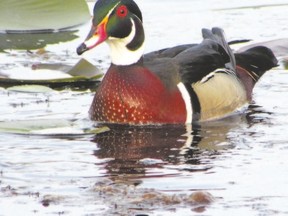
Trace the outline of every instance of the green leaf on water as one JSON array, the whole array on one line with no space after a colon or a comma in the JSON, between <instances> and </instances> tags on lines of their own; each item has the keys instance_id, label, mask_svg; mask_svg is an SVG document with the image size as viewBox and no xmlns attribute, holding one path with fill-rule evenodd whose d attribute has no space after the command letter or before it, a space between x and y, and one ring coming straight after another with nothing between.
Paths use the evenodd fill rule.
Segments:
<instances>
[{"instance_id":1,"label":"green leaf on water","mask_svg":"<svg viewBox=\"0 0 288 216\"><path fill-rule=\"evenodd\" d=\"M39 64L35 65L36 69L33 70L38 73L36 74L40 76L40 73L48 73L49 69L51 72L56 71L70 76L72 77L64 78L38 79L12 79L4 77L2 79L0 76L0 86L7 88L12 91L33 92L44 92L54 91L51 89L61 90L67 88L78 90L85 90L87 89L94 90L99 86L100 80L104 74L101 70L86 60L82 59L74 66L59 64Z\"/></svg>"},{"instance_id":2,"label":"green leaf on water","mask_svg":"<svg viewBox=\"0 0 288 216\"><path fill-rule=\"evenodd\" d=\"M15 86L7 88L8 91L22 92L31 93L49 93L54 91L54 90L48 87L40 85L18 85L20 86Z\"/></svg>"},{"instance_id":3,"label":"green leaf on water","mask_svg":"<svg viewBox=\"0 0 288 216\"><path fill-rule=\"evenodd\" d=\"M49 79L30 79L28 80L20 79L0 78L0 86L7 88L11 91L32 92L41 92L43 93L53 91L52 89L61 90L67 88L78 90L85 90L87 89L94 90L99 86L100 80L104 75L101 70L86 60L82 58L75 66L71 66L59 64L37 64L37 69L33 70L36 71L38 76L42 73L47 73L47 70L63 72L63 74L68 74L72 76L67 78Z\"/></svg>"},{"instance_id":4,"label":"green leaf on water","mask_svg":"<svg viewBox=\"0 0 288 216\"><path fill-rule=\"evenodd\" d=\"M27 32L48 31L52 31L61 29L65 29L71 27L79 25L86 22L90 19L90 15L88 6L85 0L18 0L0 0L0 31L13 32L22 32L29 31Z\"/></svg>"},{"instance_id":5,"label":"green leaf on water","mask_svg":"<svg viewBox=\"0 0 288 216\"><path fill-rule=\"evenodd\" d=\"M92 127L91 125L91 129L84 128L86 129L82 129L80 125L72 121L67 120L63 119L36 119L34 120L25 120L6 122L0 122L0 132L5 133L9 133L29 135L39 135L56 136L67 135L65 136L74 135L93 135L103 133L109 131L109 128L105 126L97 128Z\"/></svg>"},{"instance_id":6,"label":"green leaf on water","mask_svg":"<svg viewBox=\"0 0 288 216\"><path fill-rule=\"evenodd\" d=\"M85 23L90 20L91 17L87 3L85 0L0 0L0 31L2 34L0 34L0 51L11 49L30 50L43 48L48 44L57 44L55 43L70 41L78 37L75 30L72 31L70 28ZM3 34L4 33L10 33L8 34ZM53 32L53 34L48 34Z\"/></svg>"},{"instance_id":7,"label":"green leaf on water","mask_svg":"<svg viewBox=\"0 0 288 216\"><path fill-rule=\"evenodd\" d=\"M283 57L279 59L280 66L281 64L282 66L284 69L284 70L288 70L288 56L283 56Z\"/></svg>"},{"instance_id":8,"label":"green leaf on water","mask_svg":"<svg viewBox=\"0 0 288 216\"><path fill-rule=\"evenodd\" d=\"M110 131L110 128L106 126L103 126L103 127L91 129L90 130L86 130L85 132L91 134L98 134Z\"/></svg>"},{"instance_id":9,"label":"green leaf on water","mask_svg":"<svg viewBox=\"0 0 288 216\"><path fill-rule=\"evenodd\" d=\"M35 85L37 88L36 90L32 90L29 92L36 92L41 88L36 86L41 86L45 87L45 86L52 89L59 90L67 89L68 88L74 90L80 90L78 91L84 90L91 89L89 90L95 91L100 83L100 82L99 78L102 76L98 75L100 76L93 77L93 79L88 79L84 77L74 77L62 79L46 80L18 80L14 79L0 78L0 86L6 88L10 88L10 90L15 90L14 87L17 89L19 85L21 86L25 86L32 85L31 89L33 89Z\"/></svg>"},{"instance_id":10,"label":"green leaf on water","mask_svg":"<svg viewBox=\"0 0 288 216\"><path fill-rule=\"evenodd\" d=\"M0 132L13 133L28 134L33 132L34 131L42 130L45 129L50 128L65 127L69 126L69 122L64 120L24 120L20 121L2 122L0 122Z\"/></svg>"},{"instance_id":11,"label":"green leaf on water","mask_svg":"<svg viewBox=\"0 0 288 216\"><path fill-rule=\"evenodd\" d=\"M101 77L103 76L103 72L98 68L85 59L82 58L75 66L70 69L67 73L73 76L82 76L88 78L97 77Z\"/></svg>"},{"instance_id":12,"label":"green leaf on water","mask_svg":"<svg viewBox=\"0 0 288 216\"><path fill-rule=\"evenodd\" d=\"M73 31L68 31L54 32L50 34L45 33L34 33L36 32L30 33L24 33L4 34L0 34L0 51L9 50L7 49L24 50L33 50L40 49L44 47L49 44L57 44L57 43L70 41L77 38L76 32L75 30Z\"/></svg>"}]
</instances>

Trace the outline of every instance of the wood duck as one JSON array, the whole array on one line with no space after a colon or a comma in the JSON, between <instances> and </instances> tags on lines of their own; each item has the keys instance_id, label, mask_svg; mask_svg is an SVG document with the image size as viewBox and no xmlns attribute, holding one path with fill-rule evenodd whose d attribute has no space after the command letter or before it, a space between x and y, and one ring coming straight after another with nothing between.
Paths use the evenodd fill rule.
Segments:
<instances>
[{"instance_id":1,"label":"wood duck","mask_svg":"<svg viewBox=\"0 0 288 216\"><path fill-rule=\"evenodd\" d=\"M142 22L142 14L136 3L132 0L98 0L95 4L91 30L86 39L76 50L79 55L106 41L110 47L112 63L95 94L89 113L92 120L103 122L135 124L149 124L192 123L196 121L203 121L225 117L241 107L251 100L253 87L260 77L268 70L277 65L277 61L272 51L264 46L258 46L241 53L233 53L226 41L223 30L219 28L202 29L203 41L199 44L182 45L157 51L143 55L145 38Z\"/></svg>"}]
</instances>

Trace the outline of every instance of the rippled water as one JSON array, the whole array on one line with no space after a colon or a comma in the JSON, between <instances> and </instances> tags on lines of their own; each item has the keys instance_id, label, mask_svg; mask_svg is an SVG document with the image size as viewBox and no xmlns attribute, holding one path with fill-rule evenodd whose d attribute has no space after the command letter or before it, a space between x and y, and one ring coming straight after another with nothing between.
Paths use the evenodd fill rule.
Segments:
<instances>
[{"instance_id":1,"label":"rippled water","mask_svg":"<svg viewBox=\"0 0 288 216\"><path fill-rule=\"evenodd\" d=\"M0 90L1 122L15 122L20 125L29 120L36 127L41 127L44 121L61 125L53 131L43 130L41 134L0 133L0 215L234 215L288 215L287 201L288 197L287 155L288 151L288 101L287 97L288 85L288 72L279 68L269 72L261 79L254 92L254 102L245 113L235 115L223 120L193 126L158 126L140 127L108 125L111 131L96 135L78 133L77 129L100 127L88 119L87 112L93 96L90 91L83 92L67 90L42 93L15 92L4 89ZM220 26L224 28L229 40L247 38L262 41L288 36L287 19L288 4L284 5L287 1L235 1L197 0L161 1L143 0L138 2L143 10L147 36L147 51L183 43L196 42L201 40L200 29L204 27ZM56 63L59 55L62 62L73 64L79 59L74 52L75 48L83 39L88 27L83 27L80 32L81 38L65 43L48 46L48 58L36 55L31 59L31 54L21 51L11 51L1 54L1 58L9 63L9 67L23 67L23 62L40 61ZM101 69L107 67L107 48L103 46L89 53L85 57L96 62ZM187 197L198 191L209 192L214 198L214 202L207 205L187 201Z\"/></svg>"}]
</instances>

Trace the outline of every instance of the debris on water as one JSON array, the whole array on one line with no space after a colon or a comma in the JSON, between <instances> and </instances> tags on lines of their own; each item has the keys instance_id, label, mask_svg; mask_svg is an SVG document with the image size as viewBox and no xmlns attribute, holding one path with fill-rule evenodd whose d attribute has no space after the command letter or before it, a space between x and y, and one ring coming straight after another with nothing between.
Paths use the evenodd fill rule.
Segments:
<instances>
[{"instance_id":1,"label":"debris on water","mask_svg":"<svg viewBox=\"0 0 288 216\"><path fill-rule=\"evenodd\" d=\"M41 55L45 54L48 52L44 49L46 48L41 48L37 50L36 53L36 54Z\"/></svg>"},{"instance_id":2,"label":"debris on water","mask_svg":"<svg viewBox=\"0 0 288 216\"><path fill-rule=\"evenodd\" d=\"M188 197L187 202L190 202L192 204L210 204L214 202L215 200L215 199L212 194L211 194L208 192L202 191L198 191L193 193Z\"/></svg>"},{"instance_id":3,"label":"debris on water","mask_svg":"<svg viewBox=\"0 0 288 216\"><path fill-rule=\"evenodd\" d=\"M12 196L16 196L19 194L15 191L17 190L9 185L8 185L4 187L2 187L0 188L0 192L4 194L4 196L9 196L7 197Z\"/></svg>"},{"instance_id":4,"label":"debris on water","mask_svg":"<svg viewBox=\"0 0 288 216\"><path fill-rule=\"evenodd\" d=\"M129 182L126 185L124 181L119 183L107 179L96 183L94 187L93 186L93 191L98 194L97 198L100 198L109 206L116 208L117 206L117 212L123 211L129 209L136 209L147 210L163 208L162 209L180 208L184 206L191 206L196 212L201 211L211 204L216 200L212 194L208 192L204 191L197 191L190 194L188 193L177 193L165 192L147 188L142 188Z\"/></svg>"},{"instance_id":5,"label":"debris on water","mask_svg":"<svg viewBox=\"0 0 288 216\"><path fill-rule=\"evenodd\" d=\"M43 196L43 197L41 201L41 204L45 207L51 206L49 205L51 204L56 204L64 200L64 197L60 196L50 195L47 195Z\"/></svg>"}]
</instances>

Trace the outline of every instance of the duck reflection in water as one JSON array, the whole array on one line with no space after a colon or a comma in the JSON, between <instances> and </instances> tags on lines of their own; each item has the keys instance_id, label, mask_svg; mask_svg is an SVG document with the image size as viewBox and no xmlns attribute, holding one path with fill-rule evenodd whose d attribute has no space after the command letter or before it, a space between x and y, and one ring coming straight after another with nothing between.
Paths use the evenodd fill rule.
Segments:
<instances>
[{"instance_id":1,"label":"duck reflection in water","mask_svg":"<svg viewBox=\"0 0 288 216\"><path fill-rule=\"evenodd\" d=\"M104 159L111 158L106 167L108 176L114 176L130 174L139 177L144 176L146 168L160 168L165 164L174 165L183 164L192 165L190 171L204 171L212 166L205 166L205 159L219 156L219 150L224 150L233 146L229 140L229 133L244 124L247 128L247 118L242 115L236 115L225 119L196 125L172 125L150 126L111 125L107 125L112 129L107 133L96 135L93 141L97 144L98 149L94 151L94 155L100 159ZM198 166L202 168L194 168Z\"/></svg>"}]
</instances>

